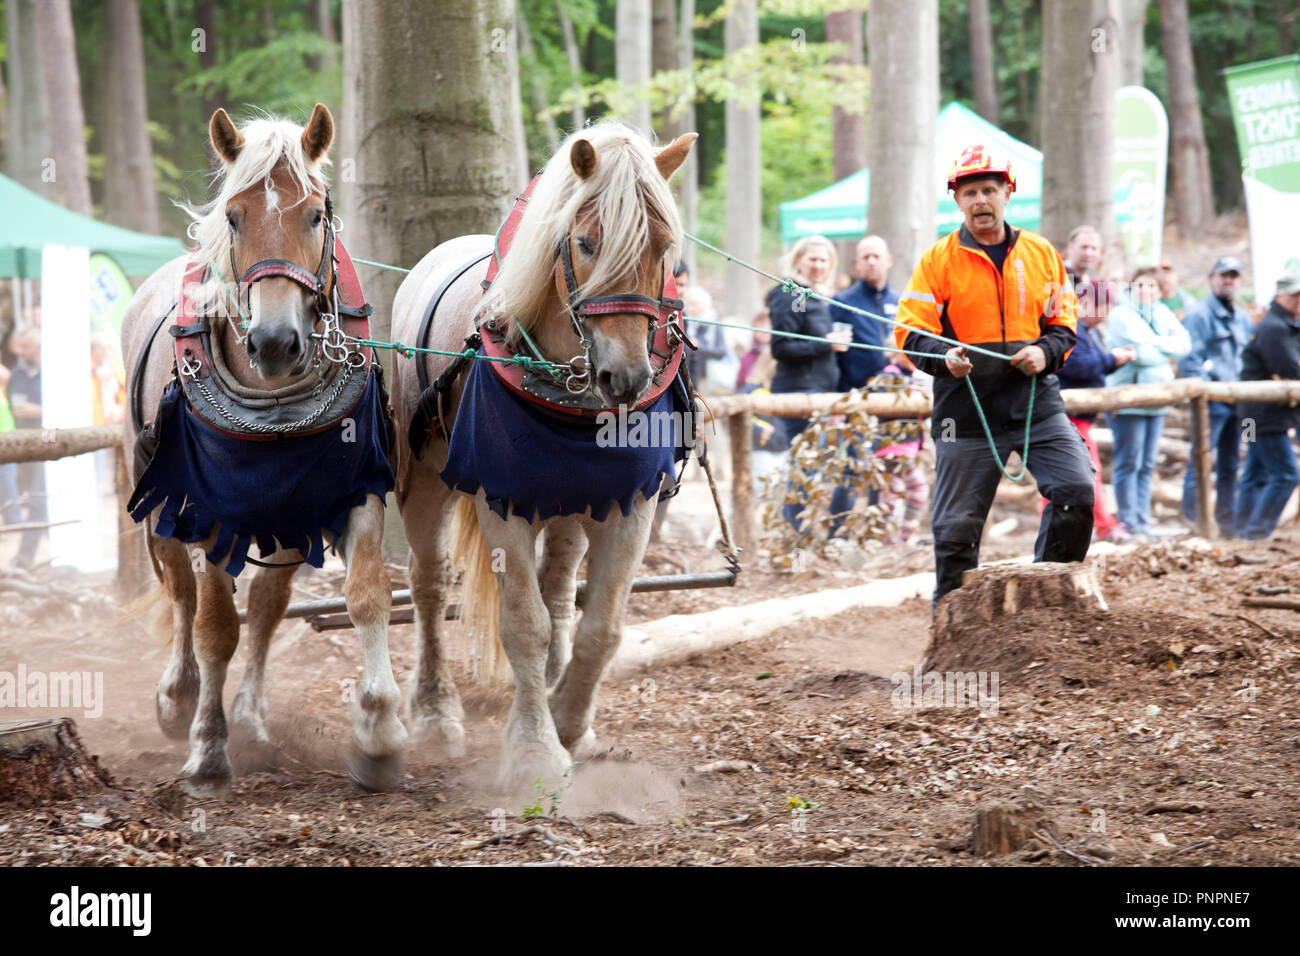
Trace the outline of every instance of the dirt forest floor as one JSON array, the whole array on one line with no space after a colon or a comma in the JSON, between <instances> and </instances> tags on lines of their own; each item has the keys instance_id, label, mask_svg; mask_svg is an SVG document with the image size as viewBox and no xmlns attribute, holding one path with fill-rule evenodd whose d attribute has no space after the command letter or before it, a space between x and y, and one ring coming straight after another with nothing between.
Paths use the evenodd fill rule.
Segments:
<instances>
[{"instance_id":1,"label":"dirt forest floor","mask_svg":"<svg viewBox=\"0 0 1300 956\"><path fill-rule=\"evenodd\" d=\"M103 715L72 714L85 744L114 778L113 790L21 809L0 803L0 865L595 865L1288 865L1300 859L1296 775L1300 762L1300 612L1240 606L1259 587L1300 591L1300 534L1251 545L1188 539L1101 553L1093 558L1110 610L1068 617L1050 609L1022 611L1012 628L989 629L935 667L999 673L999 699L994 707L897 707L891 674L914 671L929 644L929 601L852 611L602 687L595 727L605 751L553 790L501 794L492 781L509 692L462 683L470 751L462 760L410 751L401 790L371 796L356 789L341 770L351 728L340 688L360 671L360 647L350 631L316 632L300 621L282 624L269 664L269 729L279 748L271 767L239 769L230 801L194 801L176 785L185 745L165 739L154 722L153 689L168 653L149 629L112 608L105 580L84 604L8 594L0 605L1 669L92 670L104 672ZM635 596L630 622L928 570L929 551L885 552L852 572L817 558L799 575L751 559L736 590ZM976 811L1003 801L1032 809L1042 834L1008 856L976 857L968 844ZM655 546L646 573L714 569L719 559L706 548ZM412 626L392 628L393 658L400 683L413 667ZM303 576L303 589L326 595L338 588L338 570ZM1027 542L1011 539L985 559L1022 553ZM242 649L232 665L225 699L231 701L242 667ZM0 712L5 719L55 715L47 709Z\"/></svg>"}]
</instances>

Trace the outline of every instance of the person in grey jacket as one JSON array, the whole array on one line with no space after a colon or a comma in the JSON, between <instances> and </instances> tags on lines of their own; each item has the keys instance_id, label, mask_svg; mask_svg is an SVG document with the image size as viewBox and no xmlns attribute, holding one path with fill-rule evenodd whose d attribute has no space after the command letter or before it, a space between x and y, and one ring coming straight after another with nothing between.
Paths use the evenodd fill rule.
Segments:
<instances>
[{"instance_id":1,"label":"person in grey jacket","mask_svg":"<svg viewBox=\"0 0 1300 956\"><path fill-rule=\"evenodd\" d=\"M1242 403L1241 408L1242 425L1247 425L1247 453L1236 504L1236 529L1240 536L1249 539L1263 539L1271 535L1300 478L1289 430L1300 425L1300 410L1284 404L1264 403ZM1274 298L1243 354L1243 382L1275 379L1300 379L1300 274L1285 275L1278 281Z\"/></svg>"},{"instance_id":2,"label":"person in grey jacket","mask_svg":"<svg viewBox=\"0 0 1300 956\"><path fill-rule=\"evenodd\" d=\"M1184 316L1183 324L1190 338L1191 350L1178 364L1179 377L1234 383L1240 379L1242 354L1254 331L1254 323L1248 311L1236 303L1234 298L1241 272L1240 260L1226 255L1215 262L1210 275L1211 295ZM1216 489L1215 517L1221 537L1232 538L1238 533L1235 524L1235 502L1241 430L1240 412L1234 405L1210 401L1210 448L1215 457ZM1197 521L1196 500L1196 467L1194 455L1186 470L1181 509L1184 518L1195 526Z\"/></svg>"}]
</instances>

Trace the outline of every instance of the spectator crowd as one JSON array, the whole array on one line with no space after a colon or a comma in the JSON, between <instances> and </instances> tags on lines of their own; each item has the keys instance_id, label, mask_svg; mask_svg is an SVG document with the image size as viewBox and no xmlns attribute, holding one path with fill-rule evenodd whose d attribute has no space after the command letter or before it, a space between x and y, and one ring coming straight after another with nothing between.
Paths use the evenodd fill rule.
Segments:
<instances>
[{"instance_id":1,"label":"spectator crowd","mask_svg":"<svg viewBox=\"0 0 1300 956\"><path fill-rule=\"evenodd\" d=\"M1074 338L1065 357L1046 355L1043 369L1020 368L1027 375L1054 378L1060 389L1168 383L1179 377L1224 382L1300 379L1300 274L1283 275L1270 302L1253 313L1238 295L1244 268L1234 255L1216 257L1205 275L1209 293L1200 299L1185 289L1170 262L1138 267L1122 277L1109 265L1099 230L1083 224L1071 232L1058 260L1077 303ZM935 420L946 379L943 350L916 362L892 327L900 315L900 293L888 281L893 261L886 238L868 234L857 243L848 279L839 279L835 243L815 234L796 241L783 265L783 275L834 300L831 304L779 285L768 291L764 310L750 320L755 332L741 342L702 332L696 380L728 384L743 392L833 392L937 386ZM1271 536L1300 479L1290 431L1300 425L1300 408L1279 404L1209 402L1209 457L1213 466L1214 520L1221 538L1261 539ZM1152 496L1168 408L1144 407L1068 417L1090 462L1092 540L1147 541L1152 533ZM885 459L888 487L870 500L895 516L890 542L916 542L930 486L919 456L925 440L918 423L914 436L841 449L852 460L869 454ZM757 475L770 474L787 461L790 444L809 426L809 418L758 418L753 432ZM949 489L965 500L981 498L970 484L976 458L993 458L978 429L972 428L956 442L966 442ZM1002 243L967 242L955 232L950 240L986 252L999 273L1011 243L1025 256L1030 236L1009 225ZM1191 528L1198 527L1196 454L1189 454L1182 489L1180 513ZM1093 428L1108 427L1114 462L1108 494ZM835 488L830 509L834 517L856 507L852 487ZM925 270L920 265L901 297L933 301L930 291L916 292ZM785 519L798 531L803 509L797 504L785 504ZM970 372L975 390L995 388L976 364ZM725 383L703 369L726 356ZM956 504L936 488L933 509ZM927 338L909 333L906 346L926 348ZM1048 497L1052 477L1035 474L1041 492ZM1052 499L1045 497L1044 536L1051 521ZM1036 464L1050 470L1052 455L1043 449ZM970 265L957 257L942 260L945 269ZM990 225L977 208L966 222ZM1078 476L1067 468L1058 486ZM936 551L943 547L932 515ZM696 306L716 319L711 304ZM927 255L940 255L943 239ZM1057 511L1070 511L1061 495ZM1030 337L1017 344L1049 341ZM780 336L793 332L813 339Z\"/></svg>"}]
</instances>

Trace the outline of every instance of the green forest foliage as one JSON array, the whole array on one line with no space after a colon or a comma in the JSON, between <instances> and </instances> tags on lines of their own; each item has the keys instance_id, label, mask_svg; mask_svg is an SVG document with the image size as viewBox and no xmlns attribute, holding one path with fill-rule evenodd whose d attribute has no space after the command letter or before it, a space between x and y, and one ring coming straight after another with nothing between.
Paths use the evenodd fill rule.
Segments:
<instances>
[{"instance_id":1,"label":"green forest foliage","mask_svg":"<svg viewBox=\"0 0 1300 956\"><path fill-rule=\"evenodd\" d=\"M209 108L221 104L237 117L265 111L304 121L318 99L337 110L341 103L341 50L316 31L313 0L224 0L213 4L214 28L207 40L213 63L205 68L197 48L194 0L141 0L150 126L159 192L167 199L206 197L209 171L206 130ZM762 157L764 224L775 227L779 204L828 184L831 178L831 105L867 106L866 70L827 66L836 49L825 43L824 12L850 4L844 0L760 0L762 49L731 63L723 55L726 0L698 0L694 42L695 70L655 76L648 94L656 108L695 101L701 181L701 232L720 238L725 201L724 102L735 93L738 70L757 69L763 106ZM1190 0L1191 32L1216 196L1221 210L1241 203L1239 162L1221 69L1294 51L1300 23L1292 0ZM558 127L567 133L576 82L588 117L600 117L631 95L614 81L614 0L518 0L533 42L533 58L522 66L528 77L539 75ZM1037 109L1041 56L1042 0L1005 0L990 5L1002 128L1041 147ZM103 196L102 128L111 118L102 105L103 76L115 63L104 42L106 5L96 0L71 0L97 203ZM940 0L941 98L973 105L965 0ZM1157 4L1152 1L1145 30L1145 83L1162 98L1168 97ZM533 168L544 162L548 149L540 118L533 114L526 91L526 132ZM571 75L556 7L564 9L573 25L581 58L580 76ZM184 218L165 202L164 227L179 234ZM339 0L333 0L334 33L339 32Z\"/></svg>"}]
</instances>

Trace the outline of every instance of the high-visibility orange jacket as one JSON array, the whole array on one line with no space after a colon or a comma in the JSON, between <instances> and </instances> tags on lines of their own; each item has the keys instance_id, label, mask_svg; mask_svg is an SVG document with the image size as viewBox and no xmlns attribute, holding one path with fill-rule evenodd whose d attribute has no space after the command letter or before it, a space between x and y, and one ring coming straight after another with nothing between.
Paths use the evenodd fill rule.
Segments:
<instances>
[{"instance_id":1,"label":"high-visibility orange jacket","mask_svg":"<svg viewBox=\"0 0 1300 956\"><path fill-rule=\"evenodd\" d=\"M935 376L932 430L935 437L975 437L983 434L967 385L949 374L943 356L953 346L912 330L923 330L1010 356L1031 343L1043 349L1048 365L1038 377L1033 413L1034 422L1064 411L1055 375L1074 345L1077 302L1059 254L1044 237L1008 226L1009 246L1001 273L964 225L925 251L899 301L894 339L901 348L928 353L935 357L911 356L919 368ZM993 432L1024 427L1028 406L1030 378L1002 360L969 352L973 370L970 377Z\"/></svg>"}]
</instances>

